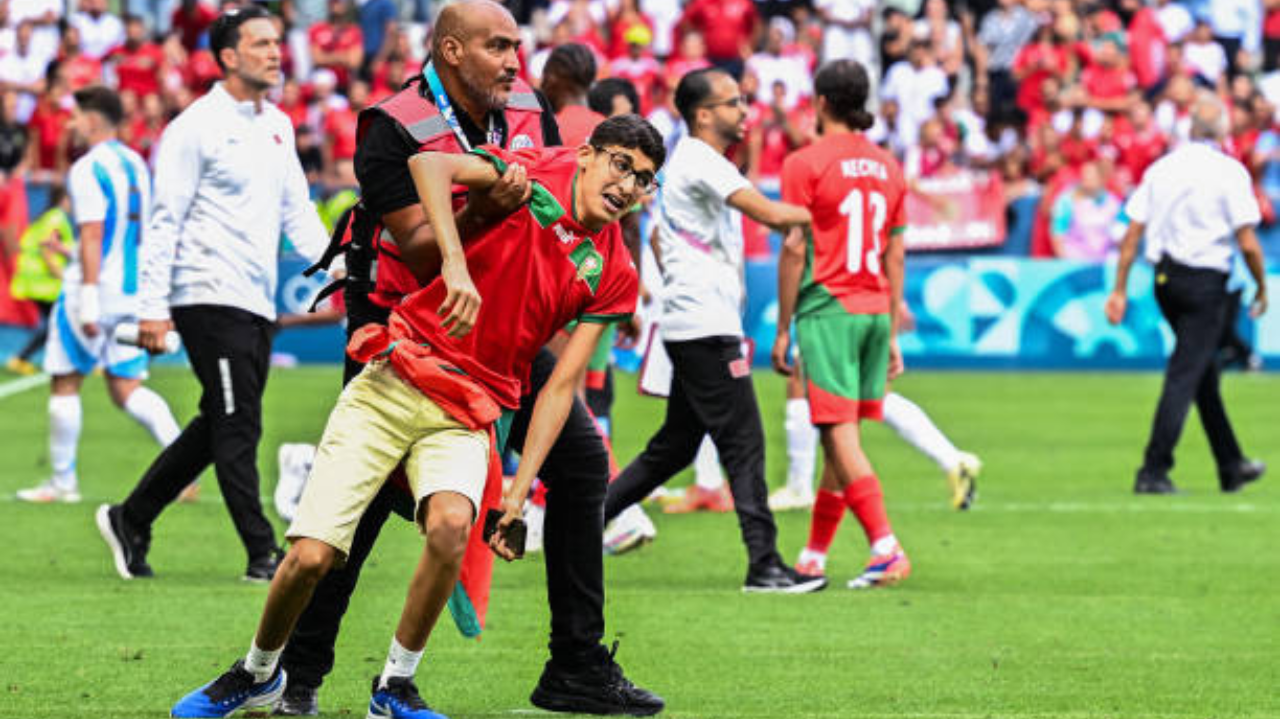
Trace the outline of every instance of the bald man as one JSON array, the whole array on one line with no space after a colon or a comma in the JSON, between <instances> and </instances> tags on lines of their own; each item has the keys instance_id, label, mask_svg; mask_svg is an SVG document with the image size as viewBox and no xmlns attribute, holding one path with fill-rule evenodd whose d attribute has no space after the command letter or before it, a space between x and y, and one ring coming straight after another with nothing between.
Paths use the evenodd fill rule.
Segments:
<instances>
[{"instance_id":1,"label":"bald man","mask_svg":"<svg viewBox=\"0 0 1280 719\"><path fill-rule=\"evenodd\" d=\"M1228 418L1220 392L1220 374L1215 355L1224 330L1228 307L1227 285L1236 243L1258 287L1250 312L1255 319L1267 309L1267 297L1263 254L1254 229L1261 217L1248 169L1220 149L1226 124L1221 104L1210 95L1198 101L1192 111L1191 140L1152 164L1124 208L1131 222L1121 246L1115 287L1104 308L1110 323L1119 324L1127 312L1127 279L1140 240L1145 236L1145 254L1156 270L1155 298L1175 334L1175 347L1167 365L1164 382L1143 461L1134 481L1136 494L1175 494L1178 490L1168 475L1174 464L1173 454L1191 405L1195 403L1215 459L1221 492L1233 493L1263 475L1265 464L1245 458Z\"/></svg>"},{"instance_id":2,"label":"bald man","mask_svg":"<svg viewBox=\"0 0 1280 719\"><path fill-rule=\"evenodd\" d=\"M371 233L380 240L350 244L376 250L376 257L346 253L351 280L345 286L349 334L370 323L385 323L390 309L403 297L439 274L440 255L408 170L408 158L421 151L462 152L486 143L513 149L562 144L551 104L516 78L520 35L508 10L488 0L466 0L445 6L436 22L431 60L406 89L361 114L355 166L364 208L386 232ZM602 543L603 501L609 474L608 454L585 405L576 402L540 474L548 488L544 541L551 624L549 660L531 700L547 710L639 715L655 713L663 708L662 699L630 683L600 642L604 632ZM275 712L284 715L318 714L318 688L333 666L337 633L364 562L392 511L413 522L413 504L407 492L389 482L362 516L345 566L326 574L297 623L280 660L290 680ZM464 238L514 209L528 197L529 185L512 170L486 195L471 194L470 203L458 210L457 221ZM512 424L508 445L519 450L524 444L534 397L550 375L556 360L545 350L535 361L522 405ZM344 383L358 374L362 366L348 357ZM456 196L455 208L466 196Z\"/></svg>"}]
</instances>

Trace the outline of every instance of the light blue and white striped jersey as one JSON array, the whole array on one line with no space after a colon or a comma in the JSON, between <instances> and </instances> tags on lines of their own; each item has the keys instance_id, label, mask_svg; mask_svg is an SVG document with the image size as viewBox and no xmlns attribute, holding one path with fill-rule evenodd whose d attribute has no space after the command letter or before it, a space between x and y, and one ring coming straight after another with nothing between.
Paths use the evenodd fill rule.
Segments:
<instances>
[{"instance_id":1,"label":"light blue and white striped jersey","mask_svg":"<svg viewBox=\"0 0 1280 719\"><path fill-rule=\"evenodd\" d=\"M145 162L138 154L116 139L98 143L72 165L68 178L68 190L72 203L75 224L79 227L92 222L103 222L102 254L98 282L103 315L136 314L138 304L139 248L151 208L151 176ZM64 278L64 288L81 285L83 276L80 255L76 253L67 267Z\"/></svg>"}]
</instances>

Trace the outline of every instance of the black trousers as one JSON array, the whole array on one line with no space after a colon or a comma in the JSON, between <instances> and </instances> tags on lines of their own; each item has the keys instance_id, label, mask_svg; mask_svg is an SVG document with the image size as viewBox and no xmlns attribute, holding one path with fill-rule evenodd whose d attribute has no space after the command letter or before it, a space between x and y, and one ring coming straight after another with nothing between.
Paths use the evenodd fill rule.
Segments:
<instances>
[{"instance_id":1,"label":"black trousers","mask_svg":"<svg viewBox=\"0 0 1280 719\"><path fill-rule=\"evenodd\" d=\"M272 322L246 311L225 306L199 305L173 308L172 316L202 390L198 413L171 445L161 452L123 504L124 517L144 534L167 505L210 464L214 465L219 487L236 529L251 561L272 553L277 547L272 527L262 511L256 453L262 429L261 404L268 376L273 328Z\"/></svg>"},{"instance_id":2,"label":"black trousers","mask_svg":"<svg viewBox=\"0 0 1280 719\"><path fill-rule=\"evenodd\" d=\"M557 440L547 457L539 477L547 487L544 533L545 564L551 620L550 651L554 661L572 667L587 663L599 653L604 630L603 550L602 545L603 522L602 506L609 474L608 454L585 405L576 401ZM389 484L384 486L359 522L345 566L329 572L318 586L286 645L281 662L293 683L317 688L334 665L334 650L340 626L363 565L382 528L393 511L412 522L412 502L406 493ZM507 445L522 450L535 398L554 368L555 357L544 349L533 362L530 391L513 420ZM370 322L386 322L387 311L353 294L348 297L348 333ZM344 383L359 373L360 366L348 360Z\"/></svg>"},{"instance_id":3,"label":"black trousers","mask_svg":"<svg viewBox=\"0 0 1280 719\"><path fill-rule=\"evenodd\" d=\"M53 303L42 301L35 301L39 316L39 323L28 341L16 355L21 360L28 361L37 351L45 346L48 337L49 317Z\"/></svg>"},{"instance_id":4,"label":"black trousers","mask_svg":"<svg viewBox=\"0 0 1280 719\"><path fill-rule=\"evenodd\" d=\"M1225 287L1227 277L1224 273L1182 266L1165 260L1157 268L1156 299L1163 314L1175 333L1175 347L1166 367L1165 377L1141 471L1150 475L1165 475L1174 465L1173 453L1193 400L1219 469L1224 469L1241 460L1243 456L1228 418L1220 392L1220 372L1216 362L1216 355L1228 312L1228 294Z\"/></svg>"},{"instance_id":5,"label":"black trousers","mask_svg":"<svg viewBox=\"0 0 1280 719\"><path fill-rule=\"evenodd\" d=\"M740 337L714 337L687 341L664 343L675 370L664 423L642 453L609 485L605 503L606 522L619 514L623 509L639 501L692 463L704 435L710 434L727 474L743 538L752 567L780 561L776 548L776 525L767 504L764 433L747 359L742 357Z\"/></svg>"}]
</instances>

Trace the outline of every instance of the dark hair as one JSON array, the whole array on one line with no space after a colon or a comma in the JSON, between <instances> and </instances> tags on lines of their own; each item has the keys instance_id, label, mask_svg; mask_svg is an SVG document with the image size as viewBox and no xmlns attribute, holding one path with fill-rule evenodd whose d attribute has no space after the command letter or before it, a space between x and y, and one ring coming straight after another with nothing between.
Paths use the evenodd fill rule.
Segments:
<instances>
[{"instance_id":1,"label":"dark hair","mask_svg":"<svg viewBox=\"0 0 1280 719\"><path fill-rule=\"evenodd\" d=\"M857 61L842 59L829 62L820 67L814 79L814 95L826 99L829 110L836 119L854 130L867 130L874 124L874 118L865 108L869 93L869 80L866 70Z\"/></svg>"},{"instance_id":2,"label":"dark hair","mask_svg":"<svg viewBox=\"0 0 1280 719\"><path fill-rule=\"evenodd\" d=\"M597 66L595 55L587 46L577 43L568 43L556 47L547 58L543 71L543 78L553 75L584 90L590 87L596 76Z\"/></svg>"},{"instance_id":3,"label":"dark hair","mask_svg":"<svg viewBox=\"0 0 1280 719\"><path fill-rule=\"evenodd\" d=\"M221 70L225 72L226 68L221 57L221 50L229 48L234 50L240 41L240 27L245 23L251 20L271 17L270 13L260 5L251 4L229 8L213 22L209 30L209 48Z\"/></svg>"},{"instance_id":4,"label":"dark hair","mask_svg":"<svg viewBox=\"0 0 1280 719\"><path fill-rule=\"evenodd\" d=\"M113 127L119 125L123 119L124 111L119 95L115 91L100 85L83 87L72 94L79 109L83 112L96 112L108 121Z\"/></svg>"},{"instance_id":5,"label":"dark hair","mask_svg":"<svg viewBox=\"0 0 1280 719\"><path fill-rule=\"evenodd\" d=\"M638 150L654 162L655 170L660 169L665 161L666 153L663 137L648 121L636 114L626 114L608 118L600 123L591 134L588 143L596 147L616 146Z\"/></svg>"},{"instance_id":6,"label":"dark hair","mask_svg":"<svg viewBox=\"0 0 1280 719\"><path fill-rule=\"evenodd\" d=\"M591 110L607 117L611 115L613 111L614 98L620 95L625 97L631 104L633 112L639 112L641 105L637 90L632 82L624 78L610 77L601 80L592 85L588 93L588 105Z\"/></svg>"},{"instance_id":7,"label":"dark hair","mask_svg":"<svg viewBox=\"0 0 1280 719\"><path fill-rule=\"evenodd\" d=\"M719 74L731 77L728 73L719 68L710 67L689 72L681 78L676 88L674 100L678 111L691 131L695 125L694 121L697 109L705 102L712 92L711 79L713 75Z\"/></svg>"}]
</instances>

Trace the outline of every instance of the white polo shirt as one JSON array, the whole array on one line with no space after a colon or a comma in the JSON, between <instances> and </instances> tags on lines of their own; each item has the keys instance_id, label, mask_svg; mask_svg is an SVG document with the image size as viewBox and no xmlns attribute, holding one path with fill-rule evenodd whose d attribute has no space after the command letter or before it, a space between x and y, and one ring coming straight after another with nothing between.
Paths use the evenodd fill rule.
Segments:
<instances>
[{"instance_id":1,"label":"white polo shirt","mask_svg":"<svg viewBox=\"0 0 1280 719\"><path fill-rule=\"evenodd\" d=\"M1154 264L1164 255L1182 265L1227 273L1231 269L1235 230L1248 225L1256 225L1260 220L1260 212L1249 174L1242 164L1207 143L1191 142L1180 146L1151 165L1124 208L1129 219L1145 224L1145 257Z\"/></svg>"},{"instance_id":2,"label":"white polo shirt","mask_svg":"<svg viewBox=\"0 0 1280 719\"><path fill-rule=\"evenodd\" d=\"M664 341L683 341L715 336L743 336L741 316L744 298L742 217L740 213L727 205L726 198L751 184L726 157L701 140L686 135L678 142L664 166L661 191L656 203L656 219L664 282L662 297L663 311L660 327Z\"/></svg>"}]
</instances>

